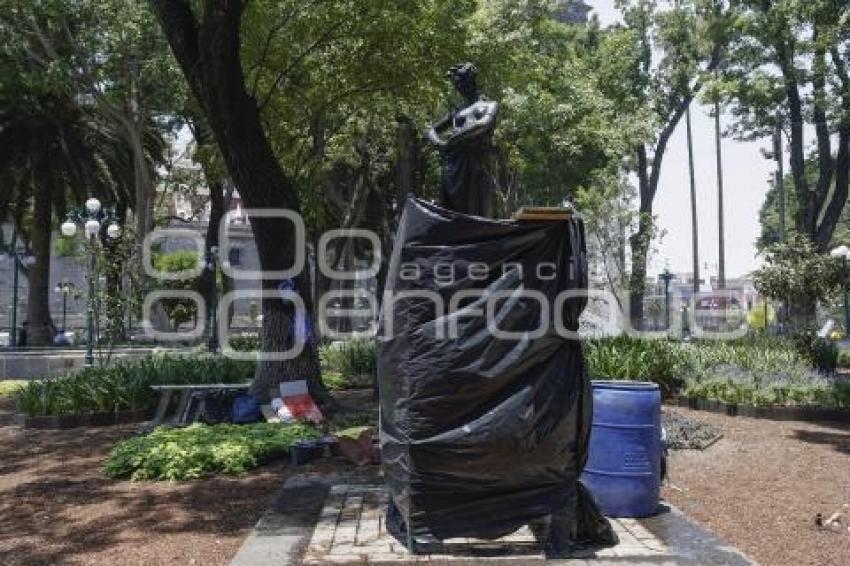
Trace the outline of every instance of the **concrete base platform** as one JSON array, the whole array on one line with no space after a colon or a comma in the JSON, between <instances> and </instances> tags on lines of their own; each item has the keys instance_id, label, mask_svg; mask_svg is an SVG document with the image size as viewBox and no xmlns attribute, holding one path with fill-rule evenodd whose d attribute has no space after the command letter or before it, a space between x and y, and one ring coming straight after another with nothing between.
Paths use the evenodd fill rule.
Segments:
<instances>
[{"instance_id":1,"label":"concrete base platform","mask_svg":"<svg viewBox=\"0 0 850 566\"><path fill-rule=\"evenodd\" d=\"M442 542L439 548L429 547L428 554L411 555L406 548L386 531L384 517L388 496L386 489L374 478L304 475L290 478L272 507L259 522L231 562L231 566L299 564L411 564L415 563L476 564L509 562L523 564L550 562L568 564L709 564L742 565L751 563L746 557L688 519L675 509L665 506L658 515L647 519L613 519L612 524L620 540L618 546L602 548L586 547L578 549L568 558L546 559L541 546L526 527L497 541L453 539Z\"/></svg>"}]
</instances>

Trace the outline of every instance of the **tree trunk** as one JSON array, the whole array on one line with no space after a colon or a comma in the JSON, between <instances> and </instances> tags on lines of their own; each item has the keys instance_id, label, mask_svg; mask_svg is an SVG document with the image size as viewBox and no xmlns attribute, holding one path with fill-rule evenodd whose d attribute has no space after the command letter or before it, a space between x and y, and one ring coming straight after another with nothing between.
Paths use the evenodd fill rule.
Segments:
<instances>
[{"instance_id":1,"label":"tree trunk","mask_svg":"<svg viewBox=\"0 0 850 566\"><path fill-rule=\"evenodd\" d=\"M651 210L640 214L638 222L638 229L629 239L631 250L631 270L629 282L630 297L629 302L629 314L632 328L642 330L644 314L644 300L646 288L647 261L653 230L653 222Z\"/></svg>"},{"instance_id":2,"label":"tree trunk","mask_svg":"<svg viewBox=\"0 0 850 566\"><path fill-rule=\"evenodd\" d=\"M202 21L198 22L188 3L181 0L150 0L177 60L204 112L223 156L228 172L248 209L288 210L300 214L300 204L296 188L280 167L265 132L256 101L248 94L240 58L240 26L245 2L233 0L210 0L206 3ZM319 362L315 344L309 340L300 354L291 360L272 360L265 356L258 364L251 393L263 400L283 381L306 379L310 391L319 402L329 400L321 380ZM268 272L292 268L297 246L306 248L305 234L298 239L292 222L275 218L252 217L251 222L262 270ZM262 352L277 353L288 350L294 340L295 307L277 297L279 285L287 283L279 279L266 277L261 287L270 295L262 300L263 326L261 334ZM303 269L292 281L305 306L305 317L312 320L312 305L308 272Z\"/></svg>"},{"instance_id":3,"label":"tree trunk","mask_svg":"<svg viewBox=\"0 0 850 566\"><path fill-rule=\"evenodd\" d=\"M213 247L218 248L219 244L219 229L220 223L225 213L225 202L223 184L219 181L209 182L210 215L205 238L205 258L211 251ZM204 298L207 304L211 306L213 298L212 294L216 283L214 273L211 269L205 268L202 273L199 282L199 291Z\"/></svg>"},{"instance_id":4,"label":"tree trunk","mask_svg":"<svg viewBox=\"0 0 850 566\"><path fill-rule=\"evenodd\" d=\"M131 149L133 162L136 224L136 244L140 250L145 238L153 229L154 221L154 208L155 190L148 167L148 163L145 154L143 134L145 120L140 106L137 85L137 68L129 67L126 73L128 84L128 95L125 108L126 118L122 121L125 132L125 137Z\"/></svg>"},{"instance_id":5,"label":"tree trunk","mask_svg":"<svg viewBox=\"0 0 850 566\"><path fill-rule=\"evenodd\" d=\"M28 329L27 346L52 346L53 326L49 308L50 287L49 283L50 271L52 203L50 188L40 174L35 174L33 181L34 200L33 205L33 226L40 227L31 231L31 246L37 262L27 269L28 289L27 312Z\"/></svg>"}]
</instances>

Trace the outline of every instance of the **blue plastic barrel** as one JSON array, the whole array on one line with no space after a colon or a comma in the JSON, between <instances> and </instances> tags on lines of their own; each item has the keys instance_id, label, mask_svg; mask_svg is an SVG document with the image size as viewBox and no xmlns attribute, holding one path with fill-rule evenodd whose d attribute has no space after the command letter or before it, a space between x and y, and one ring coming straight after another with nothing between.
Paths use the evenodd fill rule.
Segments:
<instances>
[{"instance_id":1,"label":"blue plastic barrel","mask_svg":"<svg viewBox=\"0 0 850 566\"><path fill-rule=\"evenodd\" d=\"M592 381L593 415L587 463L581 480L592 494L602 512L609 517L645 517L655 513L659 503L661 457L662 453L660 412L661 394L657 384L645 382L611 381Z\"/></svg>"}]
</instances>

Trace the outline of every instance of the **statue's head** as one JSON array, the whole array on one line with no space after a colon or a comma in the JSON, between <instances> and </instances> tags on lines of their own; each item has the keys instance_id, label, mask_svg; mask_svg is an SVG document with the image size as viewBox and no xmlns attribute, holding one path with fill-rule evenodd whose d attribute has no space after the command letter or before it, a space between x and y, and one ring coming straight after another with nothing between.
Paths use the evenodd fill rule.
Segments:
<instances>
[{"instance_id":1,"label":"statue's head","mask_svg":"<svg viewBox=\"0 0 850 566\"><path fill-rule=\"evenodd\" d=\"M453 65L448 71L447 75L461 95L470 100L478 98L478 91L476 83L476 78L478 71L474 64L470 62Z\"/></svg>"}]
</instances>

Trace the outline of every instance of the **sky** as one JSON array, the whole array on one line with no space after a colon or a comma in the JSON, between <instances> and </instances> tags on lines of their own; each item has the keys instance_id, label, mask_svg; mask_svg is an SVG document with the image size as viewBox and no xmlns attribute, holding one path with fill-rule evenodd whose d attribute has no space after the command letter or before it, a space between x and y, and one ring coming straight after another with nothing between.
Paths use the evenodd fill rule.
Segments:
<instances>
[{"instance_id":1,"label":"sky","mask_svg":"<svg viewBox=\"0 0 850 566\"><path fill-rule=\"evenodd\" d=\"M759 233L758 215L775 168L775 162L766 160L760 153L760 148L770 149L770 138L746 143L724 137L722 141L722 160L723 164L726 276L731 278L745 275L757 266L755 243ZM683 117L671 139L665 154L654 208L660 228L665 235L655 243L656 252L650 262L649 273L654 275L668 265L672 272L690 272L692 268L692 252L689 174L685 121ZM718 209L716 163L714 140L714 120L709 113L709 108L695 103L691 109L698 216L699 250L701 277L716 276L718 259ZM612 0L585 0L594 10L603 25L618 21L621 17ZM730 115L721 115L721 128L725 129L731 121Z\"/></svg>"}]
</instances>

